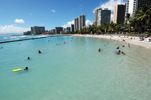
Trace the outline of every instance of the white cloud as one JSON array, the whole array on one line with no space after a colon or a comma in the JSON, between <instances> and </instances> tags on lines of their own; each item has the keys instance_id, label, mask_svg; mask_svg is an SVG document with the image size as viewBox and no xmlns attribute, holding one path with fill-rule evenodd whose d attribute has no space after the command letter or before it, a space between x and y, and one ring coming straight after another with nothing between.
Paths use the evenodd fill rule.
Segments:
<instances>
[{"instance_id":1,"label":"white cloud","mask_svg":"<svg viewBox=\"0 0 151 100\"><path fill-rule=\"evenodd\" d=\"M94 23L92 21L88 20L86 20L86 26L92 25Z\"/></svg>"},{"instance_id":2,"label":"white cloud","mask_svg":"<svg viewBox=\"0 0 151 100\"><path fill-rule=\"evenodd\" d=\"M63 24L65 25L61 26L64 28L69 27L71 27L71 24L74 24L74 20L66 23Z\"/></svg>"},{"instance_id":3,"label":"white cloud","mask_svg":"<svg viewBox=\"0 0 151 100\"><path fill-rule=\"evenodd\" d=\"M18 23L24 23L26 22L22 19L16 19L15 22Z\"/></svg>"},{"instance_id":4,"label":"white cloud","mask_svg":"<svg viewBox=\"0 0 151 100\"><path fill-rule=\"evenodd\" d=\"M51 11L55 13L55 10L51 10Z\"/></svg>"},{"instance_id":5,"label":"white cloud","mask_svg":"<svg viewBox=\"0 0 151 100\"><path fill-rule=\"evenodd\" d=\"M3 26L0 26L0 34L4 34L15 33L19 34L27 31L30 31L30 28L25 28L19 27L12 25L7 25Z\"/></svg>"},{"instance_id":6,"label":"white cloud","mask_svg":"<svg viewBox=\"0 0 151 100\"><path fill-rule=\"evenodd\" d=\"M122 4L127 3L123 1L125 0L109 0L109 1L102 4L101 2L100 6L96 7L93 11L93 13L95 13L95 9L100 8L105 9L103 8L108 8L108 9L112 11L110 12L114 12L114 6L118 4Z\"/></svg>"},{"instance_id":7,"label":"white cloud","mask_svg":"<svg viewBox=\"0 0 151 100\"><path fill-rule=\"evenodd\" d=\"M74 24L74 20L66 23L63 23L65 24L61 27L66 28L67 27L71 27L71 24ZM93 23L93 22L89 20L86 20L86 26L94 24Z\"/></svg>"},{"instance_id":8,"label":"white cloud","mask_svg":"<svg viewBox=\"0 0 151 100\"><path fill-rule=\"evenodd\" d=\"M111 21L113 21L114 14L111 14Z\"/></svg>"},{"instance_id":9,"label":"white cloud","mask_svg":"<svg viewBox=\"0 0 151 100\"><path fill-rule=\"evenodd\" d=\"M81 10L83 9L81 4L79 7L80 11Z\"/></svg>"}]
</instances>

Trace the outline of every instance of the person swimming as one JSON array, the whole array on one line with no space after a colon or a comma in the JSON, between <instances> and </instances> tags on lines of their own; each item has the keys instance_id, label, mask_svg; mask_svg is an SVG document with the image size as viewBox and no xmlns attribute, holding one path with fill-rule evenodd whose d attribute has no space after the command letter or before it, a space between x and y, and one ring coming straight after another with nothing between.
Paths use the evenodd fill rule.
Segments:
<instances>
[{"instance_id":1,"label":"person swimming","mask_svg":"<svg viewBox=\"0 0 151 100\"><path fill-rule=\"evenodd\" d=\"M28 66L27 68L26 66L24 70L28 70Z\"/></svg>"},{"instance_id":2,"label":"person swimming","mask_svg":"<svg viewBox=\"0 0 151 100\"><path fill-rule=\"evenodd\" d=\"M31 57L26 58L29 60L30 58Z\"/></svg>"},{"instance_id":3,"label":"person swimming","mask_svg":"<svg viewBox=\"0 0 151 100\"><path fill-rule=\"evenodd\" d=\"M115 49L119 49L119 45L118 47Z\"/></svg>"},{"instance_id":4,"label":"person swimming","mask_svg":"<svg viewBox=\"0 0 151 100\"><path fill-rule=\"evenodd\" d=\"M38 51L39 55L41 52L39 49Z\"/></svg>"},{"instance_id":5,"label":"person swimming","mask_svg":"<svg viewBox=\"0 0 151 100\"><path fill-rule=\"evenodd\" d=\"M99 48L98 52L100 52L101 49Z\"/></svg>"},{"instance_id":6,"label":"person swimming","mask_svg":"<svg viewBox=\"0 0 151 100\"><path fill-rule=\"evenodd\" d=\"M118 54L122 53L121 52L120 49L117 53Z\"/></svg>"},{"instance_id":7,"label":"person swimming","mask_svg":"<svg viewBox=\"0 0 151 100\"><path fill-rule=\"evenodd\" d=\"M124 54L124 55L126 54L122 51L121 53L120 51L120 54Z\"/></svg>"},{"instance_id":8,"label":"person swimming","mask_svg":"<svg viewBox=\"0 0 151 100\"><path fill-rule=\"evenodd\" d=\"M124 45L121 47L126 47Z\"/></svg>"}]
</instances>

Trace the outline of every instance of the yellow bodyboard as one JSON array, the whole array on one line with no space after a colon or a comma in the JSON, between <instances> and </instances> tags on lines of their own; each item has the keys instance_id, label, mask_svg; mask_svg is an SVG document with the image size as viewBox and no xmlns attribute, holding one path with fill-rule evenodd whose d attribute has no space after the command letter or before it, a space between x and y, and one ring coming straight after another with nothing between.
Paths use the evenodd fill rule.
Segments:
<instances>
[{"instance_id":1,"label":"yellow bodyboard","mask_svg":"<svg viewBox=\"0 0 151 100\"><path fill-rule=\"evenodd\" d=\"M17 71L21 71L23 69L14 69L13 72Z\"/></svg>"}]
</instances>

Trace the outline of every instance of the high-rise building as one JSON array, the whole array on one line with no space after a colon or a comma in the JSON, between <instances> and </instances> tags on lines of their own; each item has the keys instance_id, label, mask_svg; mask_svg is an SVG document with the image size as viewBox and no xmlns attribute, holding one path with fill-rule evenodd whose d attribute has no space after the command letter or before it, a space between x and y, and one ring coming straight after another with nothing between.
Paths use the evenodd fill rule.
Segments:
<instances>
[{"instance_id":1,"label":"high-rise building","mask_svg":"<svg viewBox=\"0 0 151 100\"><path fill-rule=\"evenodd\" d=\"M63 31L63 27L55 27L55 32L56 34L60 34L60 31Z\"/></svg>"},{"instance_id":2,"label":"high-rise building","mask_svg":"<svg viewBox=\"0 0 151 100\"><path fill-rule=\"evenodd\" d=\"M33 26L35 27L31 27L31 34L36 35L41 34L45 32L45 27Z\"/></svg>"},{"instance_id":3,"label":"high-rise building","mask_svg":"<svg viewBox=\"0 0 151 100\"><path fill-rule=\"evenodd\" d=\"M96 9L95 12L95 22L99 21L98 20L98 10L100 9Z\"/></svg>"},{"instance_id":4,"label":"high-rise building","mask_svg":"<svg viewBox=\"0 0 151 100\"><path fill-rule=\"evenodd\" d=\"M110 22L111 14L111 10L108 10L106 7L103 11L100 7L98 10L97 24L98 27L98 25L102 26L104 24L102 23L106 23L109 24Z\"/></svg>"},{"instance_id":5,"label":"high-rise building","mask_svg":"<svg viewBox=\"0 0 151 100\"><path fill-rule=\"evenodd\" d=\"M143 6L144 4L148 6L151 6L151 0L127 0L127 13L131 13L129 14L133 15L131 14L135 13L135 11L139 9L140 10Z\"/></svg>"},{"instance_id":6,"label":"high-rise building","mask_svg":"<svg viewBox=\"0 0 151 100\"><path fill-rule=\"evenodd\" d=\"M116 5L114 8L114 17L113 22L115 23L122 24L120 23L124 22L125 13L126 3L122 4L124 5Z\"/></svg>"},{"instance_id":7,"label":"high-rise building","mask_svg":"<svg viewBox=\"0 0 151 100\"><path fill-rule=\"evenodd\" d=\"M71 32L74 32L74 24L71 24Z\"/></svg>"},{"instance_id":8,"label":"high-rise building","mask_svg":"<svg viewBox=\"0 0 151 100\"><path fill-rule=\"evenodd\" d=\"M52 29L51 32L53 34L55 34L55 29Z\"/></svg>"},{"instance_id":9,"label":"high-rise building","mask_svg":"<svg viewBox=\"0 0 151 100\"><path fill-rule=\"evenodd\" d=\"M65 28L70 32L70 27Z\"/></svg>"},{"instance_id":10,"label":"high-rise building","mask_svg":"<svg viewBox=\"0 0 151 100\"><path fill-rule=\"evenodd\" d=\"M81 28L82 30L85 25L85 15L81 15L80 17L79 15L79 31Z\"/></svg>"},{"instance_id":11,"label":"high-rise building","mask_svg":"<svg viewBox=\"0 0 151 100\"><path fill-rule=\"evenodd\" d=\"M93 24L96 28L97 26L97 21L93 22Z\"/></svg>"},{"instance_id":12,"label":"high-rise building","mask_svg":"<svg viewBox=\"0 0 151 100\"><path fill-rule=\"evenodd\" d=\"M31 35L31 31L27 31L26 33L25 31L23 35Z\"/></svg>"},{"instance_id":13,"label":"high-rise building","mask_svg":"<svg viewBox=\"0 0 151 100\"><path fill-rule=\"evenodd\" d=\"M93 23L94 26L97 27L98 19L98 13L99 9L96 9L95 12L95 21Z\"/></svg>"},{"instance_id":14,"label":"high-rise building","mask_svg":"<svg viewBox=\"0 0 151 100\"><path fill-rule=\"evenodd\" d=\"M75 20L74 18L74 31L77 31L79 28L79 21L77 17Z\"/></svg>"},{"instance_id":15,"label":"high-rise building","mask_svg":"<svg viewBox=\"0 0 151 100\"><path fill-rule=\"evenodd\" d=\"M68 28L64 28L64 31L65 33L70 32L70 27L66 27Z\"/></svg>"}]
</instances>

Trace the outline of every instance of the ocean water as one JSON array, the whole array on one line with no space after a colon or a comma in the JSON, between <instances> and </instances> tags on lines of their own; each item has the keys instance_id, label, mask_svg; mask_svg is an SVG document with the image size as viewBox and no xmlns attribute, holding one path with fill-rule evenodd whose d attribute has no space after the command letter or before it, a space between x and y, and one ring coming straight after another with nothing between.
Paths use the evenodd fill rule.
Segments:
<instances>
[{"instance_id":1,"label":"ocean water","mask_svg":"<svg viewBox=\"0 0 151 100\"><path fill-rule=\"evenodd\" d=\"M151 100L151 59L151 50L140 47L139 46L131 45L131 48L127 47L127 43L110 40L93 38L84 37L64 36L54 36L56 37L51 37L32 40L23 41L8 43L0 44L0 47L4 47L0 51L0 100ZM13 38L16 39L23 39L19 36L13 37L14 36L5 37L0 37L0 40L3 41L9 40ZM120 46L120 51L124 51L126 54L125 56L117 55L115 53L117 46ZM12 70L20 68L24 69L26 66L30 69L28 71L24 71L12 72ZM35 36L24 36L24 38L29 38ZM38 50L41 50L42 54L38 54ZM101 48L101 52L97 52L99 48ZM30 57L31 59L27 61L27 57ZM63 42L67 42L67 44L63 44ZM123 44L126 47L121 47Z\"/></svg>"}]
</instances>

